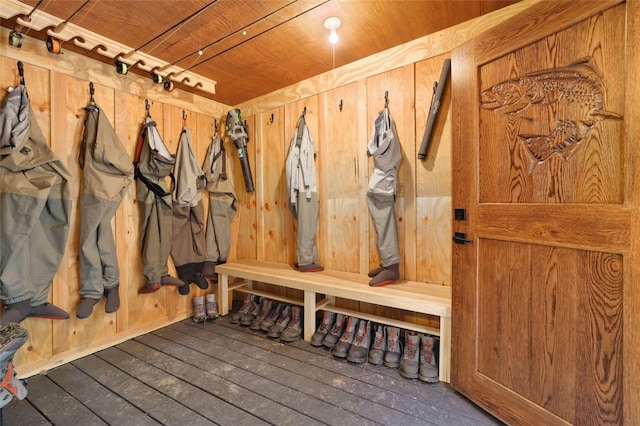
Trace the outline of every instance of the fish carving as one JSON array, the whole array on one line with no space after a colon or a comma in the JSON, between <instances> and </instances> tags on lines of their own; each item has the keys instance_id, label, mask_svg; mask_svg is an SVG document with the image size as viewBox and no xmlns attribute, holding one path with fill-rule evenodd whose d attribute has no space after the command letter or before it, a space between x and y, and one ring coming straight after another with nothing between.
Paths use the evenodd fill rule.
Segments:
<instances>
[{"instance_id":1,"label":"fish carving","mask_svg":"<svg viewBox=\"0 0 640 426\"><path fill-rule=\"evenodd\" d=\"M533 112L532 108L554 106L557 115L561 116L551 127L549 134L518 134L518 138L533 158L530 171L537 165L546 161L555 153L565 160L569 159L582 141L586 139L593 127L599 122L606 119L622 119L621 115L605 110L605 88L600 74L587 57L564 67L538 71L499 83L481 93L481 108L502 112L509 115L520 115L524 117L525 113ZM544 117L544 111L537 111L540 117Z\"/></svg>"}]
</instances>

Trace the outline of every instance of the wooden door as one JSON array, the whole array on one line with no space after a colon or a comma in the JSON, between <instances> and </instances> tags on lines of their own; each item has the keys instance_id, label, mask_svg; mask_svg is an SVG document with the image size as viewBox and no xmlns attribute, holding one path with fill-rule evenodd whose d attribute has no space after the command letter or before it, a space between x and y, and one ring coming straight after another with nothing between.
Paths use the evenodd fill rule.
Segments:
<instances>
[{"instance_id":1,"label":"wooden door","mask_svg":"<svg viewBox=\"0 0 640 426\"><path fill-rule=\"evenodd\" d=\"M640 13L638 2L542 2L452 52L454 210L454 232L460 232L453 254L453 386L508 424L552 425L557 424L640 424L638 364L640 357L638 309L639 232L636 224L640 197L637 164L640 159L638 140L639 55L634 52Z\"/></svg>"}]
</instances>

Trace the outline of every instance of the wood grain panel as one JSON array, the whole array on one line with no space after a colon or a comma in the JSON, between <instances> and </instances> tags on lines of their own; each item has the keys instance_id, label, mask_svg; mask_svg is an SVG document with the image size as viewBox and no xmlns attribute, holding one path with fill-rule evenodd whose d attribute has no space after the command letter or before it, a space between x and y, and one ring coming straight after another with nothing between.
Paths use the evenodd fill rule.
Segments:
<instances>
[{"instance_id":1,"label":"wood grain panel","mask_svg":"<svg viewBox=\"0 0 640 426\"><path fill-rule=\"evenodd\" d=\"M417 221L416 243L417 251L417 281L447 285L451 286L451 257L452 249L451 238L452 234L451 221L452 202L451 197L421 197L415 200L418 214Z\"/></svg>"},{"instance_id":2,"label":"wood grain panel","mask_svg":"<svg viewBox=\"0 0 640 426\"><path fill-rule=\"evenodd\" d=\"M614 254L486 240L480 240L480 276L483 287L480 291L479 310L479 342L493 350L479 352L477 371L574 424L617 424L620 420L622 365L620 353L622 341L622 291L623 263L622 256ZM573 278L582 271L582 281L576 282ZM509 253L508 258L495 256L496 253ZM552 396L562 392L562 402ZM529 264L538 266L530 270Z\"/></svg>"}]
</instances>

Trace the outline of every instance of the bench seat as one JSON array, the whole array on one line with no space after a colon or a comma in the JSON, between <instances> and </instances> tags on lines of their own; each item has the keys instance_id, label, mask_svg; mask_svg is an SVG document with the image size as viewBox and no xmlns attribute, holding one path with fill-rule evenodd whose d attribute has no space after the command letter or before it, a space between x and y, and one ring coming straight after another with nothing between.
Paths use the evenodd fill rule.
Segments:
<instances>
[{"instance_id":1,"label":"bench seat","mask_svg":"<svg viewBox=\"0 0 640 426\"><path fill-rule=\"evenodd\" d=\"M217 288L220 314L224 316L229 313L233 291L253 294L304 307L304 339L309 342L316 329L316 311L325 310L431 335L439 336L440 340L439 365L441 381L449 382L451 347L451 288L446 286L402 280L390 285L379 287L370 287L368 283L370 278L365 275L346 272L327 270L320 272L301 273L289 264L246 259L215 266L219 279ZM436 328L346 309L335 306L335 297L436 316L440 317L440 327ZM253 289L254 281L304 291L304 299L300 300ZM236 279L231 283L229 276ZM322 295L319 301L317 295Z\"/></svg>"}]
</instances>

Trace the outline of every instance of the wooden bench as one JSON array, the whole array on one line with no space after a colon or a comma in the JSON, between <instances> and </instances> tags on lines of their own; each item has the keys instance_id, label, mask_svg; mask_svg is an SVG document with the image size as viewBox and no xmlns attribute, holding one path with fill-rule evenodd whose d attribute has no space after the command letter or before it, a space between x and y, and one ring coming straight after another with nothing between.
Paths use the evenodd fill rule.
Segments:
<instances>
[{"instance_id":1,"label":"wooden bench","mask_svg":"<svg viewBox=\"0 0 640 426\"><path fill-rule=\"evenodd\" d=\"M316 329L316 311L326 310L375 322L440 337L439 365L439 379L447 383L450 379L451 340L451 288L446 286L401 280L391 285L380 287L371 287L367 284L370 279L365 275L329 270L311 273L302 273L287 264L246 259L215 266L219 277L217 289L220 315L229 314L233 291L263 296L286 303L304 306L304 339L309 342ZM345 309L335 306L335 297L437 316L441 319L439 328L435 328L385 317ZM253 289L253 282L265 283L304 291L304 299L300 300ZM230 283L229 277L240 279ZM317 295L324 295L318 301Z\"/></svg>"}]
</instances>

